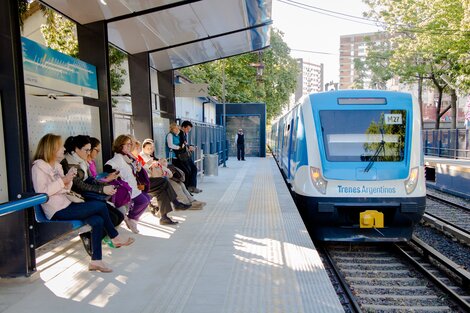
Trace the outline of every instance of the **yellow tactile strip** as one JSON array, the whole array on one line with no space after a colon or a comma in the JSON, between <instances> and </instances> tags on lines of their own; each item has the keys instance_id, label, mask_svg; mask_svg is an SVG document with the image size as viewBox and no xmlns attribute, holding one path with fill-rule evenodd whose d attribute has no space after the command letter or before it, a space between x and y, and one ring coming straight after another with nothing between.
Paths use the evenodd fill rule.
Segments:
<instances>
[{"instance_id":1,"label":"yellow tactile strip","mask_svg":"<svg viewBox=\"0 0 470 313\"><path fill-rule=\"evenodd\" d=\"M278 171L272 160L260 162L257 167L245 222L240 234L235 235L234 241L237 251L235 256L238 260L234 266L224 308L224 313L273 312L343 312L342 308L331 284L292 200L279 174L273 175L273 171ZM278 197L283 197L281 206Z\"/></svg>"}]
</instances>

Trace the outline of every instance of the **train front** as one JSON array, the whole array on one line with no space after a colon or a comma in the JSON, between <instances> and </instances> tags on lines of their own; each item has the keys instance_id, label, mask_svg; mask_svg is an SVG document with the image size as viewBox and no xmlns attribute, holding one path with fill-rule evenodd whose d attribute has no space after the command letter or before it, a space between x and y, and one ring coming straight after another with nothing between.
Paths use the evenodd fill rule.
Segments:
<instances>
[{"instance_id":1,"label":"train front","mask_svg":"<svg viewBox=\"0 0 470 313\"><path fill-rule=\"evenodd\" d=\"M297 199L303 207L317 239L329 241L402 241L411 238L414 225L420 221L425 209L425 181L421 143L420 114L409 94L394 92L372 91L342 91L310 95L310 106L311 112L304 111L304 118L310 114L314 127L305 133L308 150L308 165L304 177L308 176L311 184L305 184Z\"/></svg>"}]
</instances>

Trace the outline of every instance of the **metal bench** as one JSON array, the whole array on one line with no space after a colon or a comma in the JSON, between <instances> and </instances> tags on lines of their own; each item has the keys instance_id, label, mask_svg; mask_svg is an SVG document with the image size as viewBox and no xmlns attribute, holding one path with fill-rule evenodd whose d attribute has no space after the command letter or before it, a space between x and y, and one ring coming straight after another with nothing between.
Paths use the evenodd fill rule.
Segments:
<instances>
[{"instance_id":1,"label":"metal bench","mask_svg":"<svg viewBox=\"0 0 470 313\"><path fill-rule=\"evenodd\" d=\"M71 224L73 230L83 227L85 224L83 221L79 220L58 221L54 220L49 220L45 215L42 209L41 205L35 205L34 207L35 221L39 223L52 223Z\"/></svg>"}]
</instances>

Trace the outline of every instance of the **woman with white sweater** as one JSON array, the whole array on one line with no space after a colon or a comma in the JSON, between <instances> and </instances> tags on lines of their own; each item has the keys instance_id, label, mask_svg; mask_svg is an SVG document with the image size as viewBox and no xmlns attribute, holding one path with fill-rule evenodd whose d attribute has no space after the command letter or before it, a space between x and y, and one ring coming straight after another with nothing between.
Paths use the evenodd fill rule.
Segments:
<instances>
[{"instance_id":1,"label":"woman with white sweater","mask_svg":"<svg viewBox=\"0 0 470 313\"><path fill-rule=\"evenodd\" d=\"M130 207L128 212L124 219L125 223L131 231L137 234L139 231L137 228L137 222L149 204L151 198L148 194L149 182L148 176L145 170L142 170L141 164L133 157L131 153L133 146L133 142L131 137L127 135L120 135L114 140L112 148L113 152L115 153L113 158L105 163L109 165L114 169L120 171L120 175L123 180L128 183L132 190L131 198L132 198Z\"/></svg>"}]
</instances>

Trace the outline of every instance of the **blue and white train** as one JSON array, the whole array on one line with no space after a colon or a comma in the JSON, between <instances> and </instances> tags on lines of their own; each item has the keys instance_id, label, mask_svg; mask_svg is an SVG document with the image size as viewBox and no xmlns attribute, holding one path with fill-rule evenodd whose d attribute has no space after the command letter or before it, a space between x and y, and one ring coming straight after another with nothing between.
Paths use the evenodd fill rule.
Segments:
<instances>
[{"instance_id":1,"label":"blue and white train","mask_svg":"<svg viewBox=\"0 0 470 313\"><path fill-rule=\"evenodd\" d=\"M315 239L327 241L404 241L411 237L414 225L420 221L425 209L425 182L423 153L421 143L421 120L419 107L413 104L411 95L406 93L374 90L344 90L312 94L303 98L300 104L273 124L268 143L294 195L295 200L303 218Z\"/></svg>"}]
</instances>

